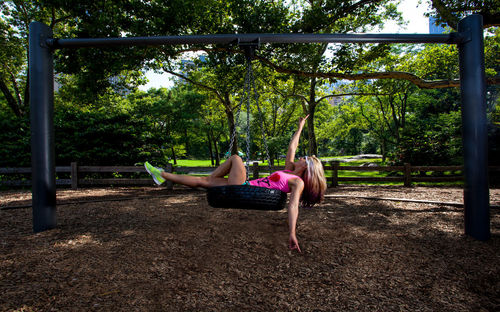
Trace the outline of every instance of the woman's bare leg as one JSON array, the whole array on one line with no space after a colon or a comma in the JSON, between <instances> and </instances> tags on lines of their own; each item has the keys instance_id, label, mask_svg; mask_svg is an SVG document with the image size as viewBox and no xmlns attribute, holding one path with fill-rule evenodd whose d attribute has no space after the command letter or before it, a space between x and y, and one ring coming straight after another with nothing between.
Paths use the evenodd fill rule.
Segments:
<instances>
[{"instance_id":1,"label":"woman's bare leg","mask_svg":"<svg viewBox=\"0 0 500 312\"><path fill-rule=\"evenodd\" d=\"M246 169L242 160L239 156L233 155L213 172L209 177L197 177L186 175L181 175L169 173L164 171L161 173L162 177L175 183L193 187L205 187L205 188L224 185L238 185L243 184L246 180ZM227 174L228 178L224 178Z\"/></svg>"},{"instance_id":2,"label":"woman's bare leg","mask_svg":"<svg viewBox=\"0 0 500 312\"><path fill-rule=\"evenodd\" d=\"M209 179L216 183L219 179L223 178L226 180L228 185L239 185L243 184L246 180L246 169L242 159L236 155L232 155L229 159L220 166L210 175ZM228 178L226 179L224 178L227 174Z\"/></svg>"},{"instance_id":3,"label":"woman's bare leg","mask_svg":"<svg viewBox=\"0 0 500 312\"><path fill-rule=\"evenodd\" d=\"M182 175L170 173L163 171L162 173L161 171L161 176L165 179L173 182L177 184L180 184L185 185L191 187L207 187L207 181L208 183L207 177L198 177L186 175Z\"/></svg>"}]
</instances>

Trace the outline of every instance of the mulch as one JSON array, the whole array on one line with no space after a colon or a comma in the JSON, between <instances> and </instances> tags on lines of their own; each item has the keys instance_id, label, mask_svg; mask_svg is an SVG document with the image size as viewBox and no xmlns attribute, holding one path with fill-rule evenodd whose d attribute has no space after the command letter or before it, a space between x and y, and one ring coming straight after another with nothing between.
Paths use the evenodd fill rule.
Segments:
<instances>
[{"instance_id":1,"label":"mulch","mask_svg":"<svg viewBox=\"0 0 500 312\"><path fill-rule=\"evenodd\" d=\"M211 208L207 204L204 192L179 188L169 191L163 188L97 188L77 190L58 190L58 227L35 235L32 231L31 208L0 210L0 311L500 311L500 209L491 209L491 239L486 242L477 241L463 234L463 207L420 203L332 197L313 209L301 209L297 230L302 253L288 250L287 211L270 212ZM462 200L463 192L460 188L403 187L399 186L343 186L327 191L333 195L371 196L456 202ZM24 191L0 192L0 207L29 205L32 194ZM490 189L491 205L500 205L500 189Z\"/></svg>"}]
</instances>

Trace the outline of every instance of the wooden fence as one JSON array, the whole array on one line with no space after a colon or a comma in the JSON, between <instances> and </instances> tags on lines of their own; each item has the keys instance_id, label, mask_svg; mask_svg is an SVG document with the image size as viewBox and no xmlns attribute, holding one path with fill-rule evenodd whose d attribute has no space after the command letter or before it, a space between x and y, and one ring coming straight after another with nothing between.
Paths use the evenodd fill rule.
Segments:
<instances>
[{"instance_id":1,"label":"wooden fence","mask_svg":"<svg viewBox=\"0 0 500 312\"><path fill-rule=\"evenodd\" d=\"M463 166L412 166L408 164L401 166L375 166L371 167L355 166L340 166L339 162L324 163L324 168L327 174L330 187L337 187L342 182L392 182L401 183L405 186L410 186L416 182L454 182L463 180ZM61 186L70 186L74 189L83 186L97 186L112 185L116 186L133 185L154 185L152 179L146 176L144 167L140 166L80 166L74 162L69 166L56 166L56 185ZM0 186L31 186L31 168L0 168ZM175 167L168 165L165 171L183 174L193 174L206 175L213 171L215 167ZM366 171L392 172L391 176L379 177L365 177L361 176L339 177L339 171L368 172ZM250 169L250 178L255 179L268 174L268 167L259 166L255 161ZM122 175L124 174L133 174L137 176L128 178L118 177L102 177L102 175ZM490 174L500 171L500 166L489 167ZM434 176L438 172L453 172L456 174ZM283 170L284 166L274 166L272 170ZM11 180L7 179L8 175L16 175L17 179ZM427 172L434 172L431 176L421 174ZM172 188L172 183L167 183L166 188ZM417 172L421 173L419 175L413 174ZM19 176L24 176L20 180Z\"/></svg>"}]
</instances>

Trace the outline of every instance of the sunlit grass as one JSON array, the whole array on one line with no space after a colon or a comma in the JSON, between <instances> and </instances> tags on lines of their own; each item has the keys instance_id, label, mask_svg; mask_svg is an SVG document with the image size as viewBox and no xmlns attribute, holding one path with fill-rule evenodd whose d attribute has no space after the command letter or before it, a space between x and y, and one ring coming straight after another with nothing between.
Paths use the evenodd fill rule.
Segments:
<instances>
[{"instance_id":1,"label":"sunlit grass","mask_svg":"<svg viewBox=\"0 0 500 312\"><path fill-rule=\"evenodd\" d=\"M185 167L208 167L212 166L211 162L208 158L208 160L195 160L183 159L179 159L178 161L177 159L177 164L174 164L174 166ZM223 162L223 160L220 161Z\"/></svg>"},{"instance_id":2,"label":"sunlit grass","mask_svg":"<svg viewBox=\"0 0 500 312\"><path fill-rule=\"evenodd\" d=\"M404 172L398 171L378 171L375 166L372 171L364 171L342 170L338 170L338 177L365 177L369 178L374 177L393 177L395 176L402 177ZM325 157L321 159L329 166L332 161L338 160L340 163L340 167L349 166L360 166L366 163L373 163L379 166L387 166L387 164L383 162L381 158L359 159L346 161L354 156L340 156L338 157ZM210 160L188 160L180 159L175 166L178 167L208 167L212 166ZM358 184L375 185L403 185L403 182L389 182L347 181L343 181L339 184L360 185ZM412 185L438 186L445 185L462 186L463 182L459 181L455 182L412 182ZM262 177L268 175L267 161L263 162L259 162L259 176ZM329 184L332 176L332 170L325 170L325 176ZM284 166L284 160L280 160L279 163L275 162L275 166ZM445 177L456 173L454 172L444 172ZM428 172L427 171L426 176L432 176L432 173ZM250 168L250 178L252 175L252 169ZM200 176L207 175L205 174L195 174ZM222 164L226 159L221 159ZM415 172L413 176L417 176ZM250 167L254 165L250 164Z\"/></svg>"}]
</instances>

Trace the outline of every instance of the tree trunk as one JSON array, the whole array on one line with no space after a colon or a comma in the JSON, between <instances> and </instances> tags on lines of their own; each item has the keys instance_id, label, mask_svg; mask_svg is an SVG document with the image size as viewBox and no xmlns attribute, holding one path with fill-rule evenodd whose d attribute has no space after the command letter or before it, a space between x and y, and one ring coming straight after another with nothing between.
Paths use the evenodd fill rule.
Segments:
<instances>
[{"instance_id":1,"label":"tree trunk","mask_svg":"<svg viewBox=\"0 0 500 312\"><path fill-rule=\"evenodd\" d=\"M14 97L11 93L8 87L5 83L3 79L0 79L0 89L4 95L7 101L8 106L9 106L17 117L21 117L22 113L21 109L18 105Z\"/></svg>"},{"instance_id":2,"label":"tree trunk","mask_svg":"<svg viewBox=\"0 0 500 312\"><path fill-rule=\"evenodd\" d=\"M220 164L220 158L217 139L214 138L213 143L214 141L215 154L216 166L219 166Z\"/></svg>"},{"instance_id":3,"label":"tree trunk","mask_svg":"<svg viewBox=\"0 0 500 312\"><path fill-rule=\"evenodd\" d=\"M225 93L224 99L225 103L224 103L226 115L228 120L229 130L229 137L230 141L234 132L235 134L234 140L232 148L230 152L231 155L238 154L238 142L236 132L236 124L234 118L235 118L234 114L233 109L231 106L230 98L229 97L229 93Z\"/></svg>"},{"instance_id":4,"label":"tree trunk","mask_svg":"<svg viewBox=\"0 0 500 312\"><path fill-rule=\"evenodd\" d=\"M317 147L315 134L314 127L314 116L316 105L316 91L315 93L316 85L316 78L311 79L308 111L309 116L307 121L308 133L308 144L309 142L308 151L308 155L317 155Z\"/></svg>"},{"instance_id":5,"label":"tree trunk","mask_svg":"<svg viewBox=\"0 0 500 312\"><path fill-rule=\"evenodd\" d=\"M187 128L184 129L185 144L186 156L190 155L189 154L189 148L190 150L189 142L189 138Z\"/></svg>"},{"instance_id":6,"label":"tree trunk","mask_svg":"<svg viewBox=\"0 0 500 312\"><path fill-rule=\"evenodd\" d=\"M317 155L317 146L315 133L314 126L314 109L310 111L309 116L307 122L309 143L308 150L309 155Z\"/></svg>"},{"instance_id":7,"label":"tree trunk","mask_svg":"<svg viewBox=\"0 0 500 312\"><path fill-rule=\"evenodd\" d=\"M207 130L207 136L209 151L211 163L211 166L214 166L214 159L212 145L212 141L210 131L211 130Z\"/></svg>"},{"instance_id":8,"label":"tree trunk","mask_svg":"<svg viewBox=\"0 0 500 312\"><path fill-rule=\"evenodd\" d=\"M24 92L24 101L23 101L26 111L29 111L30 99L30 72L29 68L26 68L26 82ZM26 54L27 64L29 64L29 48L27 52L26 50ZM51 29L53 29L52 26Z\"/></svg>"},{"instance_id":9,"label":"tree trunk","mask_svg":"<svg viewBox=\"0 0 500 312\"><path fill-rule=\"evenodd\" d=\"M174 162L174 165L177 165L177 163L175 151L174 147L172 144L171 150L172 154L172 158Z\"/></svg>"},{"instance_id":10,"label":"tree trunk","mask_svg":"<svg viewBox=\"0 0 500 312\"><path fill-rule=\"evenodd\" d=\"M385 162L386 158L386 140L382 138L381 141L381 150L382 158L382 162Z\"/></svg>"}]
</instances>

